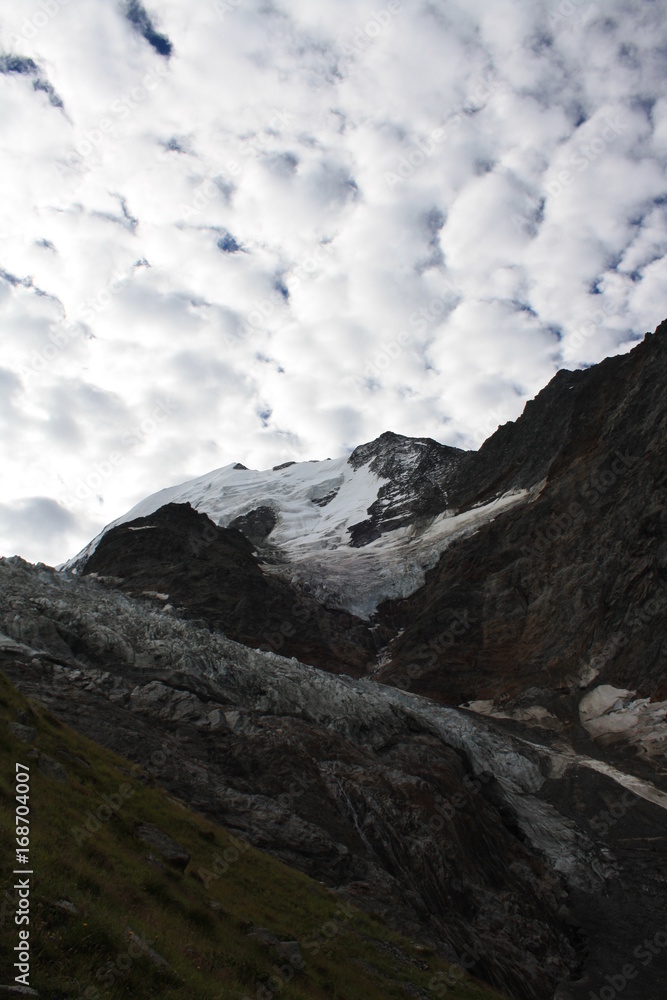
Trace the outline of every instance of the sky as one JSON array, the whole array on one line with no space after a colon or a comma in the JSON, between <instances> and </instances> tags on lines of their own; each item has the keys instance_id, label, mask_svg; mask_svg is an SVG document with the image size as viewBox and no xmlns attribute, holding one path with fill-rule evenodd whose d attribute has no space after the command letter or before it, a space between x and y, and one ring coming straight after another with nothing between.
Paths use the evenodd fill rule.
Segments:
<instances>
[{"instance_id":1,"label":"sky","mask_svg":"<svg viewBox=\"0 0 667 1000\"><path fill-rule=\"evenodd\" d=\"M129 0L0 0L0 553L56 565L74 554L107 523L152 492L236 461L260 470L291 460L336 458L387 430L472 449L523 408L559 369L586 366L629 349L667 316L667 21L662 3L649 0L392 0L384 5L363 0Z\"/></svg>"}]
</instances>

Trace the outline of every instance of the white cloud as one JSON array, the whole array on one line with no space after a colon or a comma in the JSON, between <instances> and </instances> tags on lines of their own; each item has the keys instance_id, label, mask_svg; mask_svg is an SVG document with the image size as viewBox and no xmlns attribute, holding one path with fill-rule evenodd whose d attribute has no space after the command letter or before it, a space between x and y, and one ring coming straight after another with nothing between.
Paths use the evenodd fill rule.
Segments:
<instances>
[{"instance_id":1,"label":"white cloud","mask_svg":"<svg viewBox=\"0 0 667 1000\"><path fill-rule=\"evenodd\" d=\"M129 21L119 0L54 1L2 11L0 51L29 58L64 104L56 108L30 73L0 72L0 311L3 349L0 361L0 551L61 562L108 521L157 488L233 461L264 468L289 459L335 456L387 429L472 447L520 409L560 366L585 365L628 346L665 317L665 186L667 105L662 94L666 29L657 6L634 0L562 5L524 0L435 4L411 0L376 5L364 0L221 1L191 5L175 0L145 3L153 28L174 46L167 59Z\"/></svg>"}]
</instances>

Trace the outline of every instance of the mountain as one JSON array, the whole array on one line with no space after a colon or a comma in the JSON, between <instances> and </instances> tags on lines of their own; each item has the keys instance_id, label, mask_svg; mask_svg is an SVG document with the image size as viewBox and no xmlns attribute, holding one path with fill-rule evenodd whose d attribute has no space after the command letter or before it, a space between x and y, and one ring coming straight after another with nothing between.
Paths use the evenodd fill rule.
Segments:
<instances>
[{"instance_id":1,"label":"mountain","mask_svg":"<svg viewBox=\"0 0 667 1000\"><path fill-rule=\"evenodd\" d=\"M149 497L112 524L66 567L90 572L90 561L103 538L116 528L150 515L166 505L187 503L218 525L237 530L247 537L269 572L294 580L311 591L317 599L368 620L382 599L410 594L424 579L424 568L434 565L440 551L460 532L470 532L472 525L492 516L497 508L520 500L521 492L458 518L451 516L446 489L465 453L426 439L409 439L388 432L370 444L359 447L347 458L320 462L288 463L265 472L251 471L236 463Z\"/></svg>"},{"instance_id":2,"label":"mountain","mask_svg":"<svg viewBox=\"0 0 667 1000\"><path fill-rule=\"evenodd\" d=\"M68 565L76 571L120 577L128 592L155 591L239 641L292 655L315 666L376 678L454 705L466 703L504 714L531 711L576 719L581 692L603 683L659 701L667 697L662 622L667 599L665 498L667 477L667 323L631 351L583 371L560 371L515 422L500 427L476 453L388 433L339 460L294 464L261 473L230 466L151 496L110 526ZM178 508L188 503L205 521Z\"/></svg>"},{"instance_id":3,"label":"mountain","mask_svg":"<svg viewBox=\"0 0 667 1000\"><path fill-rule=\"evenodd\" d=\"M372 914L448 962L470 958L472 973L506 996L528 1000L582 1000L621 992L626 1000L664 997L667 951L660 942L667 926L665 609L667 605L666 476L667 321L632 351L580 372L560 371L514 423L504 425L475 453L388 433L339 460L290 464L260 473L235 464L156 494L110 525L60 572L14 559L0 561L0 664L12 683L67 724L146 770L161 755L152 779L183 803ZM447 995L442 982L410 994L416 996Z\"/></svg>"},{"instance_id":4,"label":"mountain","mask_svg":"<svg viewBox=\"0 0 667 1000\"><path fill-rule=\"evenodd\" d=\"M219 528L188 504L168 503L150 515L120 524L102 537L85 564L85 574L122 577L124 591L136 596L160 594L178 607L180 615L200 619L234 639L252 647L272 650L331 670L361 677L375 658L379 637L368 628L368 624L344 609L334 608L315 600L308 588L298 587L290 579L264 571L248 538L235 528ZM379 629L386 642L392 636L388 629Z\"/></svg>"}]
</instances>

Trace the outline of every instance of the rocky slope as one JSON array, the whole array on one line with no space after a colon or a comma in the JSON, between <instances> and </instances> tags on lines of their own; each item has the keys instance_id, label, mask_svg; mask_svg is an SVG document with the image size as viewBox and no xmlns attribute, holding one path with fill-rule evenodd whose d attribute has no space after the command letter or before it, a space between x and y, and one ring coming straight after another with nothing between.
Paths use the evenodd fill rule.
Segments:
<instances>
[{"instance_id":1,"label":"rocky slope","mask_svg":"<svg viewBox=\"0 0 667 1000\"><path fill-rule=\"evenodd\" d=\"M29 929L30 987L11 985L17 973L16 878L4 865L0 879L0 998L32 997L43 1000L120 1000L139 997L143 1000L266 1000L268 982L283 1000L358 1000L404 1000L405 996L426 997L434 988L447 986L449 1000L502 1000L497 991L444 962L433 952L392 932L388 927L321 885L222 829L152 783L149 775L162 758L157 754L148 773L70 729L41 706L22 697L0 671L0 852L4 860L15 854L16 802L8 787L18 760L28 768L33 836L30 845L31 892Z\"/></svg>"},{"instance_id":2,"label":"rocky slope","mask_svg":"<svg viewBox=\"0 0 667 1000\"><path fill-rule=\"evenodd\" d=\"M353 680L242 646L151 601L128 597L98 579L57 572L14 559L0 561L0 665L14 683L82 732L142 765L154 779L188 804L377 914L516 998L582 997L602 984L618 955L631 955L638 942L667 923L664 852L665 795L652 783L621 772L587 752L515 735L501 724L368 680ZM658 954L624 996L657 996L665 958ZM599 820L621 801L623 813L611 826ZM646 852L624 842L639 835L654 849Z\"/></svg>"},{"instance_id":3,"label":"rocky slope","mask_svg":"<svg viewBox=\"0 0 667 1000\"><path fill-rule=\"evenodd\" d=\"M609 359L584 372L560 372L514 424L503 427L467 462L467 471L455 490L455 503L485 502L493 490L532 485L533 499L481 526L474 536L452 542L428 576L425 585L401 603L386 602L377 618L401 633L386 652L378 677L453 703L488 699L505 708L531 705L576 710L583 692L603 683L658 701L667 698L665 655L667 592L667 411L667 322L629 354Z\"/></svg>"}]
</instances>

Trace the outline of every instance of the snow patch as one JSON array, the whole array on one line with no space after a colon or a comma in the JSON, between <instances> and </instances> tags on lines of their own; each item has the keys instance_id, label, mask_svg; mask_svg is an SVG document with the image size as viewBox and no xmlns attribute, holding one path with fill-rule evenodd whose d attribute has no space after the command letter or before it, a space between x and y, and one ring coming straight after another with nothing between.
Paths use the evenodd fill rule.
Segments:
<instances>
[{"instance_id":1,"label":"snow patch","mask_svg":"<svg viewBox=\"0 0 667 1000\"><path fill-rule=\"evenodd\" d=\"M582 725L593 738L609 742L621 740L637 747L648 756L664 754L667 743L667 702L653 702L648 698L635 698L636 692L601 684L582 699L578 708Z\"/></svg>"},{"instance_id":2,"label":"snow patch","mask_svg":"<svg viewBox=\"0 0 667 1000\"><path fill-rule=\"evenodd\" d=\"M534 725L544 729L562 729L561 725L556 716L545 707L540 705L533 705L526 708L517 708L507 712L497 709L493 700L477 700L459 706L482 716L500 719L507 719Z\"/></svg>"},{"instance_id":3,"label":"snow patch","mask_svg":"<svg viewBox=\"0 0 667 1000\"><path fill-rule=\"evenodd\" d=\"M619 689L612 686L602 684L583 697L579 705L579 712L582 723L601 717L617 705L622 705L624 699L636 693L625 689Z\"/></svg>"}]
</instances>

